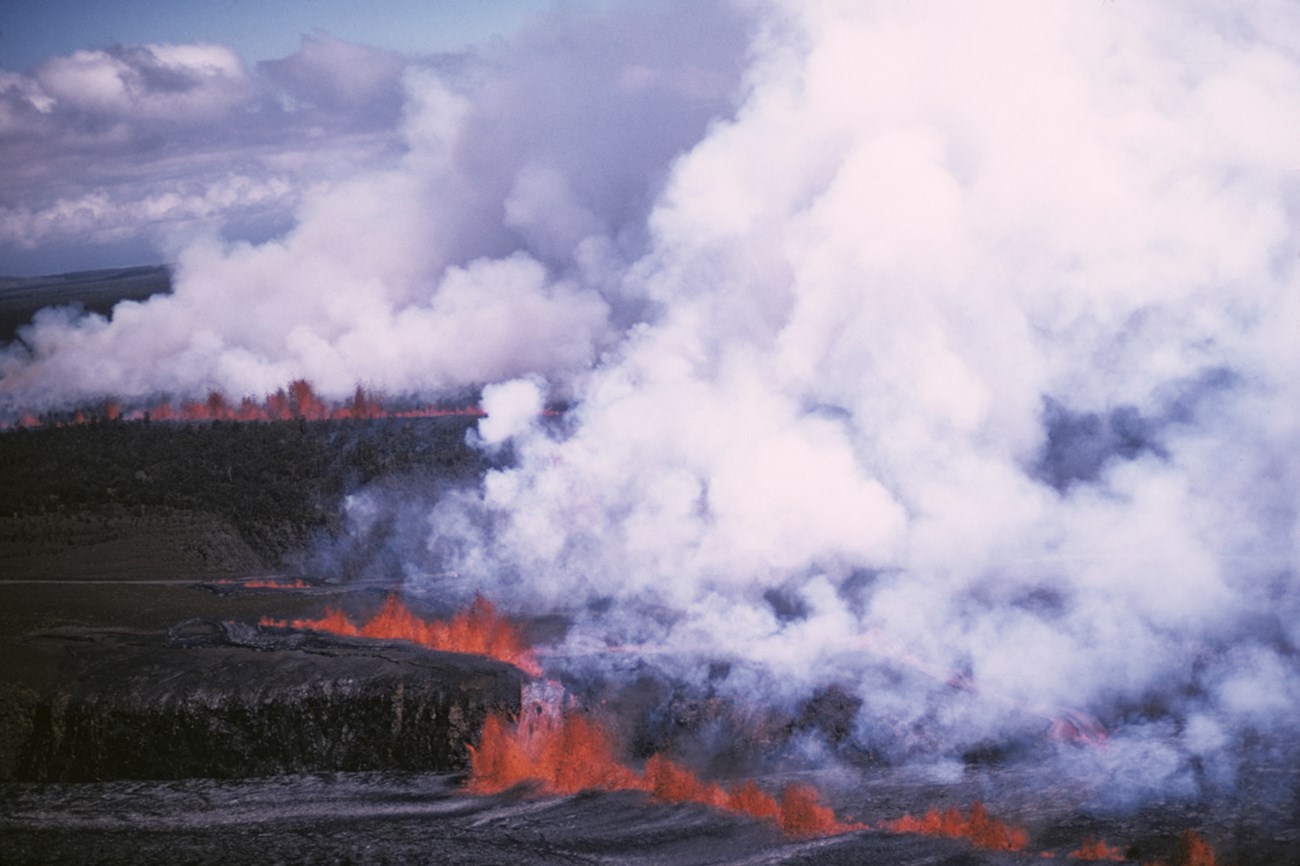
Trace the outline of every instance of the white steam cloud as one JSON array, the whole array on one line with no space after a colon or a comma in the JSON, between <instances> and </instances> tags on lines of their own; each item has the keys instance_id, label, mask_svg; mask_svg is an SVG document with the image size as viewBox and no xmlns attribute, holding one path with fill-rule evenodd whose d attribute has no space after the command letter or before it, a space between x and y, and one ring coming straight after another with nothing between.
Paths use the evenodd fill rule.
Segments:
<instances>
[{"instance_id":1,"label":"white steam cloud","mask_svg":"<svg viewBox=\"0 0 1300 866\"><path fill-rule=\"evenodd\" d=\"M359 380L392 389L490 384L484 442L512 441L517 463L433 509L427 555L528 608L565 608L577 616L569 650L620 644L730 659L770 670L773 693L804 694L833 683L862 697L856 738L889 754L955 753L991 738L1030 731L1067 707L1095 714L1131 734L1109 755L1145 755L1139 788L1183 780L1189 756L1213 760L1236 731L1286 727L1300 708L1300 458L1300 175L1300 11L1287 2L1209 3L759 3L735 104L727 102L738 44L691 43L709 29L656 19L636 30L619 13L553 24L579 34L563 58L545 27L482 76L408 74L403 163L311 196L286 239L260 247L195 244L182 253L175 296L117 309L112 323L44 320L2 362L0 388L10 399L213 387L253 393L305 375L326 392L344 393ZM542 381L575 399L561 426L527 424L518 407L540 407Z\"/></svg>"},{"instance_id":2,"label":"white steam cloud","mask_svg":"<svg viewBox=\"0 0 1300 866\"><path fill-rule=\"evenodd\" d=\"M1300 74L1300 18L1282 4L1250 4L1225 17L1209 6L1007 3L970 5L824 3L768 10L739 110L678 161L649 219L650 247L624 279L662 312L625 338L584 383L564 437L536 430L515 439L519 466L492 474L477 495L435 511L432 547L538 605L593 603L570 639L573 651L619 642L749 662L770 669L784 688L849 687L863 698L858 738L889 753L955 753L1077 707L1129 732L1106 767L1125 791L1186 783L1187 757L1211 760L1228 730L1285 728L1299 708L1297 556L1300 422L1296 147L1300 142ZM1158 731L1138 719L1155 705L1178 723Z\"/></svg>"},{"instance_id":3,"label":"white steam cloud","mask_svg":"<svg viewBox=\"0 0 1300 866\"><path fill-rule=\"evenodd\" d=\"M174 219L175 292L143 304L122 304L111 318L72 323L47 315L0 356L0 408L42 408L109 395L130 399L161 392L200 395L209 388L254 397L304 377L325 395L343 397L359 384L392 392L439 392L532 374L563 382L585 371L637 313L642 299L624 296L619 274L644 251L645 217L673 158L699 140L711 118L729 109L739 75L745 23L733 9L692 6L692 25L708 36L683 35L677 4L656 4L615 14L559 12L505 44L475 54L402 64L391 55L316 34L291 58L262 65L263 77L276 84L278 103L227 104L254 84L229 50L208 46L151 46L54 58L31 80L0 81L0 96L22 106L21 116L48 114L69 124L115 123L126 131L97 145L107 153L117 140L230 134L250 116L249 140L228 141L223 158L256 156L248 182L235 185L223 206L224 179L196 189L151 175L130 192L94 190L46 204L37 195L0 212L1 240L33 245L56 229L106 236L121 232L125 219ZM263 244L225 242L212 223L227 207L233 219L260 201L269 206L300 199L292 229ZM361 170L340 179L337 170L294 171L321 126L354 141ZM383 138L389 91L402 96L399 157L377 158L364 132ZM265 116L279 117L291 128L302 113L314 125L277 156L265 153ZM189 156L181 161L207 179L211 161ZM41 175L39 156L28 156L23 173ZM69 146L48 131L51 151Z\"/></svg>"}]
</instances>

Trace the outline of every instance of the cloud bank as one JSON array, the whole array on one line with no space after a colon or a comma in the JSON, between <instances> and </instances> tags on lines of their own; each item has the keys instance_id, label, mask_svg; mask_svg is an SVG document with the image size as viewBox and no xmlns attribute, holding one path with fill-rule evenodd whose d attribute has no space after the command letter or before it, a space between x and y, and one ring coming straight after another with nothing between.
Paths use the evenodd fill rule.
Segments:
<instances>
[{"instance_id":1,"label":"cloud bank","mask_svg":"<svg viewBox=\"0 0 1300 866\"><path fill-rule=\"evenodd\" d=\"M78 267L156 261L160 244L171 251L197 230L224 231L232 237L266 237L285 228L308 190L366 165L381 165L395 157L404 61L378 50L347 44L321 33L306 36L297 55L250 70L230 48L211 44L118 46L51 58L26 75L0 70L0 153L5 165L0 204L0 260L6 273L49 273ZM350 92L340 95L330 82L351 76Z\"/></svg>"},{"instance_id":2,"label":"cloud bank","mask_svg":"<svg viewBox=\"0 0 1300 866\"><path fill-rule=\"evenodd\" d=\"M563 608L577 619L566 652L635 647L671 666L684 657L734 661L716 688L782 702L835 685L860 697L854 741L888 757L955 755L993 739L1033 736L1070 707L1098 716L1119 732L1112 750L1062 767L1124 777L1125 791L1182 790L1231 778L1224 751L1248 731L1284 731L1300 705L1299 489L1300 311L1297 272L1300 16L1288 3L1210 4L827 2L691 8L690 27L669 8L559 13L509 47L453 68L404 70L400 157L303 197L292 232L263 246L205 240L182 248L175 295L116 310L112 322L41 321L1 363L0 391L13 401L217 387L255 393L304 375L331 394L364 382L395 390L491 385L485 444L511 443L518 463L431 507L406 558L410 586L429 590L448 568L529 609ZM352 49L324 43L274 71L318 104L355 105L347 83L321 84L309 71ZM526 423L547 389L575 406L559 426ZM195 86L218 103L239 76L214 72Z\"/></svg>"}]
</instances>

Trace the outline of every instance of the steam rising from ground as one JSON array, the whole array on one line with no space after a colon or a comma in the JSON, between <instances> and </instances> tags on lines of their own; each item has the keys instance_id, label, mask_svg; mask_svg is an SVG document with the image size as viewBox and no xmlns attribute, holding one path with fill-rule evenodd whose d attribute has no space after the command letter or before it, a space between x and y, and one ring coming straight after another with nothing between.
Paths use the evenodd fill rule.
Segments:
<instances>
[{"instance_id":1,"label":"steam rising from ground","mask_svg":"<svg viewBox=\"0 0 1300 866\"><path fill-rule=\"evenodd\" d=\"M625 278L662 312L626 337L584 384L564 438L537 432L515 439L520 467L491 474L464 518L448 503L434 517L433 549L459 552L461 570L498 576L510 593L542 603L595 602L572 648L624 643L718 656L762 667L788 696L838 683L864 698L856 737L890 755L955 753L993 737L1034 732L1063 707L1084 708L1125 731L1101 762L1125 791L1192 786L1191 757L1225 782L1224 748L1243 730L1287 727L1300 703L1296 625L1298 303L1294 145L1300 144L1299 62L1282 38L1300 23L1280 5L1257 4L1228 22L1209 9L1082 4L828 5L769 13L740 110L678 162L649 220L652 247ZM736 693L752 695L753 681L737 674Z\"/></svg>"},{"instance_id":2,"label":"steam rising from ground","mask_svg":"<svg viewBox=\"0 0 1300 866\"><path fill-rule=\"evenodd\" d=\"M359 379L392 388L495 384L481 438L493 447L511 435L518 464L435 506L410 577L452 567L503 600L574 611L573 654L620 645L737 662L720 688L790 702L833 683L862 697L854 738L888 756L951 755L994 738L1034 734L1066 706L1097 714L1122 733L1111 748L1061 766L1107 776L1127 793L1166 789L1231 782L1230 748L1245 731L1286 730L1300 706L1297 545L1300 534L1300 295L1297 278L1300 127L1300 13L1289 4L1018 3L827 3L746 6L756 25L735 110L715 93L727 65L703 49L640 65L582 43L569 64L530 42L518 61L469 84L425 73L409 77L404 163L311 198L286 240L258 248L196 245L183 252L176 297L118 310L112 324L44 321L27 337L33 352L6 357L0 387L11 396L209 386L258 391L304 374L325 391L347 391ZM517 407L540 405L538 381L575 402L562 427L526 423ZM540 67L550 81L585 82L581 100L533 103L558 96L528 76ZM618 129L581 127L591 104L606 106ZM614 12L580 34L624 33Z\"/></svg>"}]
</instances>

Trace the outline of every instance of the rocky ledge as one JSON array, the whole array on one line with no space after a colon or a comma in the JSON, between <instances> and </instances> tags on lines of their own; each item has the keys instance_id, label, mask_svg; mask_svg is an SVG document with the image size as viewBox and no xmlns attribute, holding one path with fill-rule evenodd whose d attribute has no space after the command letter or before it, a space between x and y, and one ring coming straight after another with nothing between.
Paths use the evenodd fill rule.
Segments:
<instances>
[{"instance_id":1,"label":"rocky ledge","mask_svg":"<svg viewBox=\"0 0 1300 866\"><path fill-rule=\"evenodd\" d=\"M218 621L188 621L162 635L67 631L19 638L8 648L48 673L38 688L10 685L0 747L0 778L34 781L86 781L120 779L234 778L332 770L455 770L463 768L486 715L493 711L518 712L523 674L515 667L482 657L435 652L399 642L379 642L287 633Z\"/></svg>"}]
</instances>

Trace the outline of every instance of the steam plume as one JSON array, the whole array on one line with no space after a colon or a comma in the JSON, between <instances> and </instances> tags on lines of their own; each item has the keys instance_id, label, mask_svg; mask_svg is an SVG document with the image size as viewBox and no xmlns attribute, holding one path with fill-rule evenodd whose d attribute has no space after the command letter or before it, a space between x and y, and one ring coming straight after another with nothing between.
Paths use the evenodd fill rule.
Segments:
<instances>
[{"instance_id":1,"label":"steam plume","mask_svg":"<svg viewBox=\"0 0 1300 866\"><path fill-rule=\"evenodd\" d=\"M539 605L592 602L573 648L619 642L732 659L767 670L774 695L846 683L864 699L856 736L887 754L954 754L988 739L1026 734L1060 708L1080 707L1121 728L1107 773L1125 766L1124 792L1190 787L1191 758L1215 764L1237 734L1288 725L1300 701L1296 654L1297 406L1296 182L1290 145L1300 142L1299 58L1279 38L1300 23L1279 5L1256 4L1226 20L1209 7L1004 3L970 6L829 3L766 9L739 109L676 163L647 223L652 243L623 279L659 309L583 381L566 437L535 430L515 438L518 468L493 473L474 497L436 510L431 548ZM736 675L737 692L752 694L753 680Z\"/></svg>"},{"instance_id":2,"label":"steam plume","mask_svg":"<svg viewBox=\"0 0 1300 866\"><path fill-rule=\"evenodd\" d=\"M579 35L566 57L546 26L476 78L422 70L406 77L406 153L399 166L311 195L286 239L259 247L195 244L182 252L175 296L117 310L111 323L43 319L3 361L1 387L9 400L211 387L257 392L302 375L327 393L347 393L359 379L388 389L496 385L482 439L492 446L511 436L518 464L435 506L421 555L472 576L494 596L575 613L570 650L619 644L737 661L727 686L752 697L757 682L779 702L834 683L863 698L854 737L887 755L951 755L990 739L1028 735L1064 707L1100 715L1122 735L1083 772L1119 773L1129 791L1188 787L1193 761L1228 779L1223 751L1245 730L1280 730L1300 708L1297 564L1300 416L1300 296L1297 287L1300 13L1286 3L1208 4L836 2L751 4L747 68L734 88L736 12L713 10L723 44L652 38L681 22L653 17L638 31L618 12L554 23ZM540 382L575 399L562 428L526 423L517 407L540 405Z\"/></svg>"}]
</instances>

